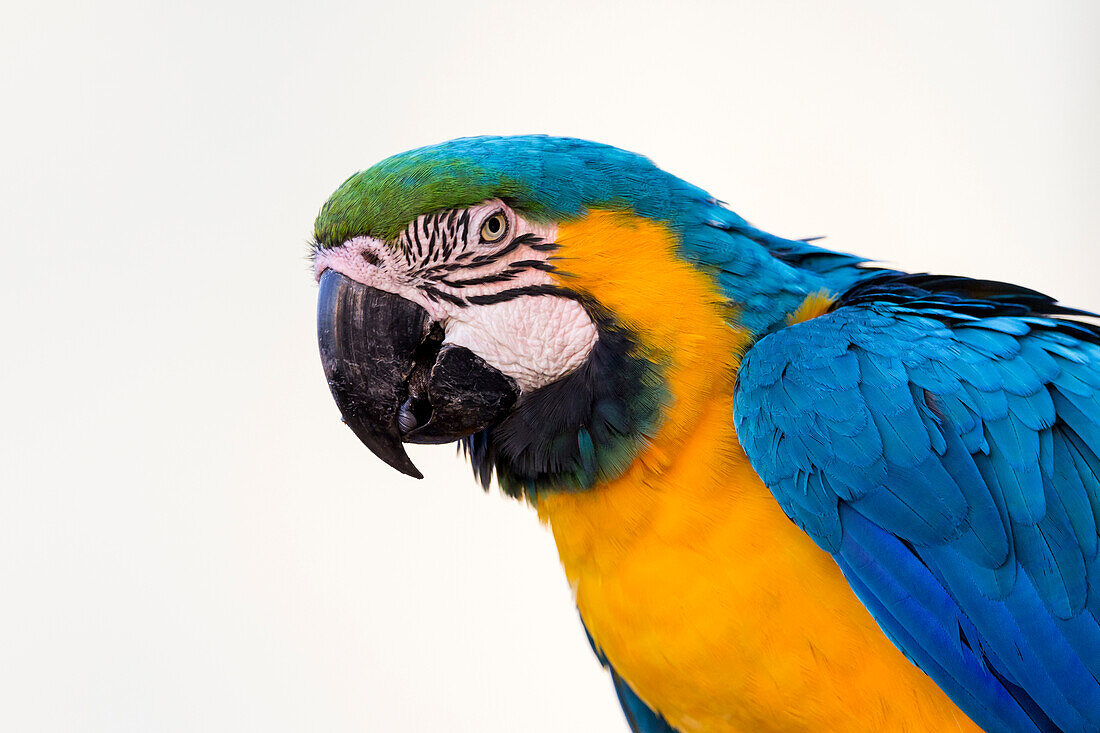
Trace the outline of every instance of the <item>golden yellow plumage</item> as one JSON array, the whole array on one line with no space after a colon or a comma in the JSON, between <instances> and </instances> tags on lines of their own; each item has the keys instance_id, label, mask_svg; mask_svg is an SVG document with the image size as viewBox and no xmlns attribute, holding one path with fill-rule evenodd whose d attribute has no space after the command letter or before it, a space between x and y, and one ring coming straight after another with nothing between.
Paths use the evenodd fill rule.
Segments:
<instances>
[{"instance_id":1,"label":"golden yellow plumage","mask_svg":"<svg viewBox=\"0 0 1100 733\"><path fill-rule=\"evenodd\" d=\"M624 476L588 491L551 493L538 498L538 513L551 527L585 626L615 669L646 703L683 731L978 731L975 725L889 641L851 590L834 561L789 520L749 465L732 426L732 396L739 358L747 341L709 276L683 262L674 252L674 238L662 225L619 213L594 212L584 219L559 228L559 275L569 287L590 294L646 339L642 346L664 363L671 397L662 427ZM814 295L793 317L800 320L818 315L828 303Z\"/></svg>"}]
</instances>

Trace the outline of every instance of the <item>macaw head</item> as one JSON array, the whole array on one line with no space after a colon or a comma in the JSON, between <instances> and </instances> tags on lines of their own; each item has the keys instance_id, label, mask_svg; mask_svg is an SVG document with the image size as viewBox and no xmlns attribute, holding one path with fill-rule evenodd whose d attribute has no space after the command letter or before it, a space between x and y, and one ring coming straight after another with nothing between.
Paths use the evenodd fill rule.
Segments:
<instances>
[{"instance_id":1,"label":"macaw head","mask_svg":"<svg viewBox=\"0 0 1100 733\"><path fill-rule=\"evenodd\" d=\"M777 259L742 233L756 231L701 190L660 170L647 159L612 147L574 139L528 136L461 139L396 155L346 180L324 205L316 221L313 258L319 291L318 330L322 361L331 391L347 425L379 457L407 475L420 477L402 444L463 441L484 485L495 471L506 492L533 495L546 488L584 487L623 472L657 429L676 429L672 406L681 422L702 406L713 389L729 385L742 338L768 308L752 302L751 282L772 276L760 262Z\"/></svg>"}]
</instances>

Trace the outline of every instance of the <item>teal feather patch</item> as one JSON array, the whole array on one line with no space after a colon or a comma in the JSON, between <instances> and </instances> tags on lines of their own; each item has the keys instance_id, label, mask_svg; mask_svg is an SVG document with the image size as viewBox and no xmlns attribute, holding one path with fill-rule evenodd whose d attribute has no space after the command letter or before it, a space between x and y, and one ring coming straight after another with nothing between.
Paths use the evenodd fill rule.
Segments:
<instances>
[{"instance_id":1,"label":"teal feather patch","mask_svg":"<svg viewBox=\"0 0 1100 733\"><path fill-rule=\"evenodd\" d=\"M736 428L752 464L789 516L835 557L853 587L893 641L985 729L1016 731L1083 731L1100 729L1100 539L1100 328L1047 316L1075 313L1032 291L980 281L885 274L842 295L832 312L761 338L743 360L735 400ZM858 362L858 380L852 380L851 357ZM868 424L859 420L860 408L872 416ZM834 363L837 379L822 378Z\"/></svg>"}]
</instances>

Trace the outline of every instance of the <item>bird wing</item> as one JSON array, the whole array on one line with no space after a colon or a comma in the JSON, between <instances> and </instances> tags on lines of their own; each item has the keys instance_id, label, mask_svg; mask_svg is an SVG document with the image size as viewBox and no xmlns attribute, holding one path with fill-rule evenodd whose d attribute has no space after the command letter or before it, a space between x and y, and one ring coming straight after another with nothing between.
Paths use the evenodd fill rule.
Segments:
<instances>
[{"instance_id":1,"label":"bird wing","mask_svg":"<svg viewBox=\"0 0 1100 733\"><path fill-rule=\"evenodd\" d=\"M1097 530L1100 519L1100 328L1065 316L1090 315L1060 307L1040 293L1001 283L890 272L860 283L839 298L829 313L766 335L747 353L739 373L734 413L738 434L752 465L789 517L835 558L852 588L889 638L980 725L991 731L1100 731L1100 565Z\"/></svg>"}]
</instances>

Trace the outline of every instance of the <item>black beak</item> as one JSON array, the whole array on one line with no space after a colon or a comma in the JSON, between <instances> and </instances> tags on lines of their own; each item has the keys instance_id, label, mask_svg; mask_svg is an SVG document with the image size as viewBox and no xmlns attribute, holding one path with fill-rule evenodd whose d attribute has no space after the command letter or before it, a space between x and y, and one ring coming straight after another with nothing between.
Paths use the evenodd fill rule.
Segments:
<instances>
[{"instance_id":1,"label":"black beak","mask_svg":"<svg viewBox=\"0 0 1100 733\"><path fill-rule=\"evenodd\" d=\"M439 443L452 441L485 429L509 412L520 394L515 382L465 348L443 344L443 331L420 306L397 295L370 288L330 269L321 276L318 307L318 338L322 363L331 391L346 424L375 455L408 476L423 478L404 450L402 442Z\"/></svg>"}]
</instances>

